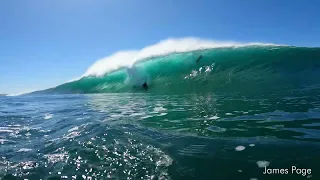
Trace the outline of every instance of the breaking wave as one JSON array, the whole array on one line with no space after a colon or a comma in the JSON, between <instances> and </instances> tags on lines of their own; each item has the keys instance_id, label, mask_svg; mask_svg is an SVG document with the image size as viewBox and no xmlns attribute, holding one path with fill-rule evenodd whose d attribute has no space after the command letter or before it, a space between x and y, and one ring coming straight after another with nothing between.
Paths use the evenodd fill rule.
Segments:
<instances>
[{"instance_id":1,"label":"breaking wave","mask_svg":"<svg viewBox=\"0 0 320 180\"><path fill-rule=\"evenodd\" d=\"M120 51L100 60L95 63L78 79L47 90L35 92L38 93L98 93L145 92L141 86L146 81L149 87L147 92L166 93L185 93L200 92L229 91L244 92L248 91L259 92L267 90L273 90L276 88L304 88L310 85L319 84L320 63L320 48L299 47L261 43L251 43L219 42L194 38L183 38L181 39L170 39L162 41L154 45L148 46L140 50Z\"/></svg>"}]
</instances>

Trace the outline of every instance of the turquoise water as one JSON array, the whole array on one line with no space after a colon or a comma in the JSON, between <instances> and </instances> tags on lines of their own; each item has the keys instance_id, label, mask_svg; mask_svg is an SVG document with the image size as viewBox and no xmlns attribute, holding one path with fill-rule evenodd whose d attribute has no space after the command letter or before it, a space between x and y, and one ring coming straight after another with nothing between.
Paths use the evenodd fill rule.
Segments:
<instances>
[{"instance_id":1,"label":"turquoise water","mask_svg":"<svg viewBox=\"0 0 320 180\"><path fill-rule=\"evenodd\" d=\"M280 46L245 46L243 47L230 47L209 49L205 50L170 54L166 56L162 56L145 59L137 62L131 67L123 67L99 77L93 76L88 76L76 81L70 82L42 92L43 93L92 93L141 92L141 85L146 81L149 85L149 93L171 94L194 93L217 92L252 93L257 94L278 91L290 90L299 87L319 84L320 64L320 48L311 48ZM194 61L202 54L202 59L197 63Z\"/></svg>"},{"instance_id":2,"label":"turquoise water","mask_svg":"<svg viewBox=\"0 0 320 180\"><path fill-rule=\"evenodd\" d=\"M318 48L258 46L236 48L220 48L154 57L139 62L130 68L124 68L111 72L100 77L90 76L46 90L20 96L8 97L0 97L0 178L5 179L180 179L290 179L319 179L320 155L320 52ZM288 174L268 175L263 174L265 168L289 168ZM305 175L290 172L292 167L311 169L311 173ZM143 81L148 81L149 88L147 92L140 87ZM194 62L201 53L203 57L198 64Z\"/></svg>"}]
</instances>

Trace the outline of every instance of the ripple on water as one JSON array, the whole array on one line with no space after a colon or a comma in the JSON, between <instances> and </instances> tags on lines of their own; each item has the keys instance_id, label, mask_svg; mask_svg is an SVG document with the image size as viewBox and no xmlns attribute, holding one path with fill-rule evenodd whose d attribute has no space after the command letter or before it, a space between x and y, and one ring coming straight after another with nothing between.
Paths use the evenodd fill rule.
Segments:
<instances>
[{"instance_id":1,"label":"ripple on water","mask_svg":"<svg viewBox=\"0 0 320 180\"><path fill-rule=\"evenodd\" d=\"M245 148L245 146L240 146L242 145L238 146L234 149L237 151L243 151Z\"/></svg>"},{"instance_id":2,"label":"ripple on water","mask_svg":"<svg viewBox=\"0 0 320 180\"><path fill-rule=\"evenodd\" d=\"M153 111L158 113L159 112L166 111L168 109L161 107L156 107L153 109L155 110Z\"/></svg>"},{"instance_id":3,"label":"ripple on water","mask_svg":"<svg viewBox=\"0 0 320 180\"><path fill-rule=\"evenodd\" d=\"M169 113L161 113L156 116L164 116L168 114Z\"/></svg>"},{"instance_id":4,"label":"ripple on water","mask_svg":"<svg viewBox=\"0 0 320 180\"><path fill-rule=\"evenodd\" d=\"M221 118L216 115L208 118L210 120L215 120Z\"/></svg>"},{"instance_id":5,"label":"ripple on water","mask_svg":"<svg viewBox=\"0 0 320 180\"><path fill-rule=\"evenodd\" d=\"M53 163L53 164L55 163L64 161L69 158L69 156L67 152L63 152L63 153L50 154L44 155L45 159L46 157L49 163Z\"/></svg>"},{"instance_id":6,"label":"ripple on water","mask_svg":"<svg viewBox=\"0 0 320 180\"><path fill-rule=\"evenodd\" d=\"M8 129L0 129L0 133L11 133L15 131Z\"/></svg>"},{"instance_id":7,"label":"ripple on water","mask_svg":"<svg viewBox=\"0 0 320 180\"><path fill-rule=\"evenodd\" d=\"M26 148L22 148L17 151L15 152L27 152L32 151L32 149Z\"/></svg>"},{"instance_id":8,"label":"ripple on water","mask_svg":"<svg viewBox=\"0 0 320 180\"><path fill-rule=\"evenodd\" d=\"M17 142L15 141L14 141L6 139L0 139L0 144L13 144Z\"/></svg>"},{"instance_id":9,"label":"ripple on water","mask_svg":"<svg viewBox=\"0 0 320 180\"><path fill-rule=\"evenodd\" d=\"M143 116L139 118L141 119L146 119L154 117L150 115L146 115L148 116Z\"/></svg>"},{"instance_id":10,"label":"ripple on water","mask_svg":"<svg viewBox=\"0 0 320 180\"><path fill-rule=\"evenodd\" d=\"M53 116L54 115L48 113L44 115L44 119L47 120L51 119Z\"/></svg>"},{"instance_id":11,"label":"ripple on water","mask_svg":"<svg viewBox=\"0 0 320 180\"><path fill-rule=\"evenodd\" d=\"M219 132L217 133L224 132L226 131L226 128L222 128L217 126L211 126L206 129L213 132Z\"/></svg>"},{"instance_id":12,"label":"ripple on water","mask_svg":"<svg viewBox=\"0 0 320 180\"><path fill-rule=\"evenodd\" d=\"M200 144L194 144L190 145L178 151L180 155L187 156L197 156L202 154L206 151L204 151L206 147L206 145Z\"/></svg>"},{"instance_id":13,"label":"ripple on water","mask_svg":"<svg viewBox=\"0 0 320 180\"><path fill-rule=\"evenodd\" d=\"M77 131L79 130L79 127L77 126L74 127L68 130L68 132Z\"/></svg>"},{"instance_id":14,"label":"ripple on water","mask_svg":"<svg viewBox=\"0 0 320 180\"><path fill-rule=\"evenodd\" d=\"M270 162L266 161L262 160L264 161L257 161L256 164L257 164L259 168L264 168L268 166L269 166Z\"/></svg>"},{"instance_id":15,"label":"ripple on water","mask_svg":"<svg viewBox=\"0 0 320 180\"><path fill-rule=\"evenodd\" d=\"M63 136L63 139L71 139L81 135L81 133L77 131L73 131L69 133L68 134Z\"/></svg>"}]
</instances>

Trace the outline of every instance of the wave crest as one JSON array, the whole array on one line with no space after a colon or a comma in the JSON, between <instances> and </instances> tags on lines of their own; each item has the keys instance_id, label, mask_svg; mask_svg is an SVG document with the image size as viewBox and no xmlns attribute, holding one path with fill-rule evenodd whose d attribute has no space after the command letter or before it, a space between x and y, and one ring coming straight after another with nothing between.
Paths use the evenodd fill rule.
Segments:
<instances>
[{"instance_id":1,"label":"wave crest","mask_svg":"<svg viewBox=\"0 0 320 180\"><path fill-rule=\"evenodd\" d=\"M94 63L86 72L82 77L89 76L102 76L112 71L125 67L130 67L138 61L148 58L158 56L163 56L174 53L178 53L194 51L214 48L229 47L236 47L256 45L263 46L268 46L276 44L264 43L251 43L227 42L217 41L211 40L192 37L188 37L186 38L171 38L161 41L157 43L138 50L119 51L107 57L101 59Z\"/></svg>"}]
</instances>

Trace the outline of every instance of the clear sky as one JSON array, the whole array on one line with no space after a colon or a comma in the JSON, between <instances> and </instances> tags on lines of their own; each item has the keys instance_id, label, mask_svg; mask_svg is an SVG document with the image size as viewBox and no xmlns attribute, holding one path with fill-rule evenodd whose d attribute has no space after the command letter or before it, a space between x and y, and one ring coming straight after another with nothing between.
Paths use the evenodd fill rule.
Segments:
<instances>
[{"instance_id":1,"label":"clear sky","mask_svg":"<svg viewBox=\"0 0 320 180\"><path fill-rule=\"evenodd\" d=\"M51 87L65 82L81 75L98 59L105 57L116 51L126 49L138 49L170 37L179 37L192 36L219 40L247 42L264 42L308 46L320 46L320 1L316 0L186 0L50 0L1 0L0 8L0 93L16 93Z\"/></svg>"}]
</instances>

